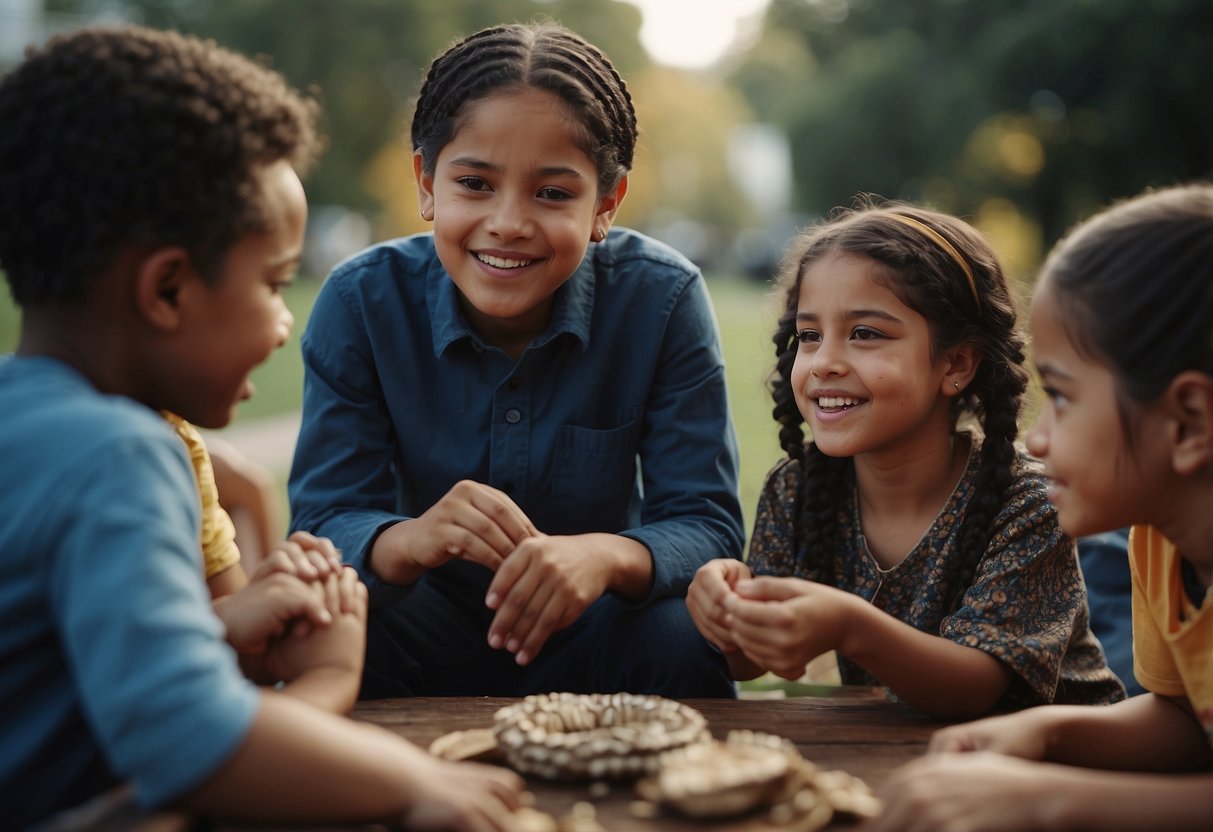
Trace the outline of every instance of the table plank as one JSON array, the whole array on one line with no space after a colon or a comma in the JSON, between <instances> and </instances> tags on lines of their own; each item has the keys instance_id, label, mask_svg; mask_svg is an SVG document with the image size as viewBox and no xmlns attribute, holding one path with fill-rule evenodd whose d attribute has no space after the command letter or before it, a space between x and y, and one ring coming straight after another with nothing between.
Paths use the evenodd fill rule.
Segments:
<instances>
[{"instance_id":1,"label":"table plank","mask_svg":"<svg viewBox=\"0 0 1213 832\"><path fill-rule=\"evenodd\" d=\"M894 768L924 752L931 733L944 725L902 704L888 701L879 688L825 687L815 696L767 700L688 699L683 701L703 713L714 736L723 739L730 729L747 729L775 734L791 740L805 757L823 769L843 769L877 788ZM529 776L527 786L535 796L537 808L558 818L570 813L577 802L591 802L595 807L599 824L611 832L771 832L787 828L773 826L764 815L716 822L694 821L665 813L654 819L634 817L630 804L636 799L631 781L609 782L607 794L589 782L553 783ZM439 736L453 731L490 727L496 710L518 700L498 697L420 697L360 702L352 713L353 718L381 726L425 748ZM255 829L288 829L284 827L247 826L215 824L207 827L218 832L250 832ZM379 826L324 826L324 830L378 830Z\"/></svg>"}]
</instances>

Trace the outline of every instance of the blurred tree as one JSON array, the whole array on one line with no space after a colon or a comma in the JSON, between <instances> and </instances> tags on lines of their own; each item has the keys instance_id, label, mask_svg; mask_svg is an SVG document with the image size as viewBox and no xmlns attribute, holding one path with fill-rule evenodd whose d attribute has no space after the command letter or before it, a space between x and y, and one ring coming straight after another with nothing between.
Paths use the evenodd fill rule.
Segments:
<instances>
[{"instance_id":1,"label":"blurred tree","mask_svg":"<svg viewBox=\"0 0 1213 832\"><path fill-rule=\"evenodd\" d=\"M1105 202L1144 188L1213 175L1213 4L1205 0L1006 0L997 4L971 0L771 0L761 40L731 76L761 117L782 125L792 137L798 208L817 215L863 191L935 204L942 209L973 216L998 215L1022 230L1024 217L1037 227L1037 247L1050 245L1070 224Z\"/></svg>"},{"instance_id":2,"label":"blurred tree","mask_svg":"<svg viewBox=\"0 0 1213 832\"><path fill-rule=\"evenodd\" d=\"M47 0L47 10L90 17L119 18L208 37L246 54L263 56L294 85L315 89L323 103L329 149L308 181L309 196L316 203L336 203L374 214L382 204L382 195L366 189L367 170L385 146L403 144L412 102L430 60L456 38L499 22L551 18L561 21L603 48L625 73L646 67L649 59L639 41L640 13L635 6L613 0L480 0L251 0Z\"/></svg>"}]
</instances>

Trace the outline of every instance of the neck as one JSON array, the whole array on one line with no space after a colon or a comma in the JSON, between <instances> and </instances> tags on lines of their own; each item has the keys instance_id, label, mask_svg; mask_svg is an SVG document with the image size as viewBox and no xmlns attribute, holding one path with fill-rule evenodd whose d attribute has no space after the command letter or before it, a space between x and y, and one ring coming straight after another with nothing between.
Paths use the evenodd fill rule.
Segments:
<instances>
[{"instance_id":1,"label":"neck","mask_svg":"<svg viewBox=\"0 0 1213 832\"><path fill-rule=\"evenodd\" d=\"M127 364L122 340L114 337L115 327L105 325L106 310L78 307L56 308L25 309L22 318L21 334L16 351L16 355L52 358L70 366L82 375L100 392L137 397L124 369Z\"/></svg>"},{"instance_id":2,"label":"neck","mask_svg":"<svg viewBox=\"0 0 1213 832\"><path fill-rule=\"evenodd\" d=\"M1205 587L1213 585L1213 513L1208 510L1213 501L1213 471L1205 471L1198 475L1183 478L1183 482L1172 488L1158 489L1157 493L1166 495L1166 499L1161 499L1150 523L1171 541L1186 560L1192 564Z\"/></svg>"}]
</instances>

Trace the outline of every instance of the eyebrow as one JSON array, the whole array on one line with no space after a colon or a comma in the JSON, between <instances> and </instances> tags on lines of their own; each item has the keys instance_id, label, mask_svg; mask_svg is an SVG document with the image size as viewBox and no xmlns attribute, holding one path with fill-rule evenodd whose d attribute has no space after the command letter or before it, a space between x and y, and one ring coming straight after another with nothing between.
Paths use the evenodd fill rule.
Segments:
<instances>
[{"instance_id":1,"label":"eyebrow","mask_svg":"<svg viewBox=\"0 0 1213 832\"><path fill-rule=\"evenodd\" d=\"M478 158L469 156L462 156L450 160L447 164L452 167L466 167L478 170L484 170L496 173L504 172L502 167ZM538 170L539 175L547 177L559 176L563 177L584 178L580 172L575 169L565 166L556 165L543 167Z\"/></svg>"},{"instance_id":2,"label":"eyebrow","mask_svg":"<svg viewBox=\"0 0 1213 832\"><path fill-rule=\"evenodd\" d=\"M895 323L902 323L902 320L896 316L883 310L875 309L856 309L845 314L844 319L849 321L871 318L875 318ZM799 321L804 321L815 322L819 320L819 315L811 312L798 312L796 318Z\"/></svg>"},{"instance_id":3,"label":"eyebrow","mask_svg":"<svg viewBox=\"0 0 1213 832\"><path fill-rule=\"evenodd\" d=\"M272 269L279 269L289 265L297 265L302 262L303 253L301 250L297 252L289 254L277 260L272 261L267 265Z\"/></svg>"},{"instance_id":4,"label":"eyebrow","mask_svg":"<svg viewBox=\"0 0 1213 832\"><path fill-rule=\"evenodd\" d=\"M1046 361L1041 363L1036 364L1037 373L1043 377L1048 376L1060 379L1071 380L1072 376L1050 362Z\"/></svg>"}]
</instances>

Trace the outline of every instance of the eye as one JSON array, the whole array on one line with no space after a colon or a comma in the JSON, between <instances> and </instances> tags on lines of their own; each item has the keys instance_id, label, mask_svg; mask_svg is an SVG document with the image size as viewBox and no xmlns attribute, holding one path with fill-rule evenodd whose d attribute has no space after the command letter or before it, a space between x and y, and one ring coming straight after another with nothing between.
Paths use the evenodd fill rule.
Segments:
<instances>
[{"instance_id":1,"label":"eye","mask_svg":"<svg viewBox=\"0 0 1213 832\"><path fill-rule=\"evenodd\" d=\"M467 190L475 192L487 192L491 189L488 183L482 177L472 175L459 177L456 181Z\"/></svg>"},{"instance_id":2,"label":"eye","mask_svg":"<svg viewBox=\"0 0 1213 832\"><path fill-rule=\"evenodd\" d=\"M885 338L884 334L874 329L867 327L856 327L851 336L854 340L861 341L870 341Z\"/></svg>"},{"instance_id":3,"label":"eye","mask_svg":"<svg viewBox=\"0 0 1213 832\"><path fill-rule=\"evenodd\" d=\"M819 331L807 328L796 331L796 339L802 344L810 344L819 342L822 339Z\"/></svg>"},{"instance_id":4,"label":"eye","mask_svg":"<svg viewBox=\"0 0 1213 832\"><path fill-rule=\"evenodd\" d=\"M1062 411L1069 403L1068 397L1054 387L1044 386L1043 391L1048 400L1056 411Z\"/></svg>"},{"instance_id":5,"label":"eye","mask_svg":"<svg viewBox=\"0 0 1213 832\"><path fill-rule=\"evenodd\" d=\"M554 201L564 201L572 198L572 195L561 189L549 186L540 189L537 195L540 199Z\"/></svg>"}]
</instances>

